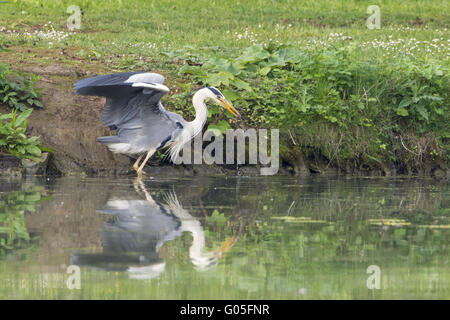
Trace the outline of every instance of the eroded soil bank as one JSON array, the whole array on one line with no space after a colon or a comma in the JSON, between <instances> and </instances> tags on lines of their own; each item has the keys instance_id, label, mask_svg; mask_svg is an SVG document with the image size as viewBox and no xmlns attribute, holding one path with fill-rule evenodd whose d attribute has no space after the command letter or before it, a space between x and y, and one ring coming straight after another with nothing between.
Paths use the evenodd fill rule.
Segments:
<instances>
[{"instance_id":1,"label":"eroded soil bank","mask_svg":"<svg viewBox=\"0 0 450 320\"><path fill-rule=\"evenodd\" d=\"M74 51L53 49L11 47L9 52L0 52L0 61L9 64L11 68L19 71L37 74L42 78L36 83L42 90L42 97L43 108L34 110L28 122L28 134L40 137L41 144L55 151L44 157L41 163L35 164L21 162L7 155L0 155L0 175L22 175L26 174L61 175L119 175L132 174L131 164L133 160L126 156L111 153L107 148L97 142L96 137L112 134L101 124L100 117L104 102L104 98L75 95L72 88L74 82L81 78L101 74L114 72L117 70L110 70L100 63L94 60L87 64L85 60L78 57ZM382 176L394 176L400 173L395 167L378 170L363 171L351 168L335 168L317 159L310 159L292 146L289 151L280 155L280 174L308 175L316 173L325 174L352 174ZM176 166L153 159L148 170L151 175L239 174L251 175L260 173L259 168L254 166ZM448 169L445 163L430 163L419 172L408 173L448 179ZM8 108L0 105L0 113L10 112Z\"/></svg>"},{"instance_id":2,"label":"eroded soil bank","mask_svg":"<svg viewBox=\"0 0 450 320\"><path fill-rule=\"evenodd\" d=\"M16 70L37 74L41 77L37 84L42 90L42 98L43 108L35 110L30 117L28 125L28 134L40 136L41 144L53 149L54 153L49 156L47 172L53 174L62 174L66 175L82 173L127 173L129 166L129 157L114 154L110 152L96 141L96 137L110 134L99 120L100 115L104 102L102 98L75 95L72 89L73 83L80 78L105 72L102 66L93 62L88 66L73 53L54 49L29 49L25 52L19 52L26 49L17 48L10 48L10 52L0 52L0 61L10 64ZM0 112L8 112L7 108L3 106Z\"/></svg>"}]
</instances>

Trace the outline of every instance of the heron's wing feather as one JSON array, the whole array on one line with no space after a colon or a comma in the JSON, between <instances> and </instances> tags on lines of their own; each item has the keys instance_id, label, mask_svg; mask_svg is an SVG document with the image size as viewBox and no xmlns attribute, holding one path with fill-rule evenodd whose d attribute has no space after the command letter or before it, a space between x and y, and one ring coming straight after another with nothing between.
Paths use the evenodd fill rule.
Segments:
<instances>
[{"instance_id":1,"label":"heron's wing feather","mask_svg":"<svg viewBox=\"0 0 450 320\"><path fill-rule=\"evenodd\" d=\"M158 74L141 72L135 73L128 72L89 78L78 81L75 85L75 90L78 94L102 96L106 97L106 103L102 113L102 121L105 126L118 130L116 138L100 137L99 141L110 146L114 144L112 151L124 153L139 153L153 149L157 149L163 146L174 137L174 133L178 132L183 127L184 121L181 116L166 111L160 103L161 97L170 90L163 85L164 77Z\"/></svg>"},{"instance_id":2,"label":"heron's wing feather","mask_svg":"<svg viewBox=\"0 0 450 320\"><path fill-rule=\"evenodd\" d=\"M160 85L168 90L167 87L163 86L164 78L163 76L155 73L143 72L128 72L124 73L119 73L92 77L80 80L75 83L74 89L77 94L87 95L102 96L113 98L122 97L125 95L131 95L136 92L142 90L143 86L139 86L135 84L152 84L156 86Z\"/></svg>"},{"instance_id":3,"label":"heron's wing feather","mask_svg":"<svg viewBox=\"0 0 450 320\"><path fill-rule=\"evenodd\" d=\"M169 118L173 120L175 122L180 124L178 125L182 127L184 126L186 121L184 120L182 116L176 113L167 111L166 112Z\"/></svg>"},{"instance_id":4,"label":"heron's wing feather","mask_svg":"<svg viewBox=\"0 0 450 320\"><path fill-rule=\"evenodd\" d=\"M101 119L105 126L111 127L111 129L117 129L120 125L125 126L127 123L131 128L140 126L140 122L133 125L132 120L137 118L135 117L139 111L139 106L132 102L132 97L128 96L123 96L125 97L115 99L111 98L106 98L106 102L104 108L102 112ZM137 91L134 95L135 96L139 94Z\"/></svg>"},{"instance_id":5,"label":"heron's wing feather","mask_svg":"<svg viewBox=\"0 0 450 320\"><path fill-rule=\"evenodd\" d=\"M146 151L152 148L157 149L162 147L173 138L178 130L181 130L182 126L177 121L170 117L168 113L162 106L160 102L156 104L146 94L139 94L132 99L129 104L134 105L129 107L133 110L138 110L133 117L127 115L126 121L122 121L117 125L118 131L117 135L121 141L133 146L136 153Z\"/></svg>"},{"instance_id":6,"label":"heron's wing feather","mask_svg":"<svg viewBox=\"0 0 450 320\"><path fill-rule=\"evenodd\" d=\"M74 87L76 94L102 96L106 97L106 103L102 113L102 122L107 126L115 130L118 126L127 124L127 128L134 128L137 124L132 121L136 116L139 111L139 106L134 103L130 103L132 99L138 95L143 94L148 95L150 101L147 105L152 106L156 106L163 95L169 91L167 87L163 85L164 77L156 73L142 72L127 72L93 77L80 80L75 83Z\"/></svg>"}]
</instances>

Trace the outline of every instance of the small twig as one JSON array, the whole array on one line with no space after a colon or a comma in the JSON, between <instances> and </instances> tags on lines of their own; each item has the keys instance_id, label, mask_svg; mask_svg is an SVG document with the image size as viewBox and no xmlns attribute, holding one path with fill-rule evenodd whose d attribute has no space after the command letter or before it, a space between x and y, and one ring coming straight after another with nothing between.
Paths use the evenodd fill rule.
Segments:
<instances>
[{"instance_id":1,"label":"small twig","mask_svg":"<svg viewBox=\"0 0 450 320\"><path fill-rule=\"evenodd\" d=\"M44 82L51 83L55 83L51 80L45 79L46 78L41 78L40 80Z\"/></svg>"},{"instance_id":2,"label":"small twig","mask_svg":"<svg viewBox=\"0 0 450 320\"><path fill-rule=\"evenodd\" d=\"M399 135L401 142L401 143L404 148L404 149L413 154L417 156L421 156L420 155L419 153L414 153L416 152L412 151L406 147L404 143L401 135Z\"/></svg>"},{"instance_id":3,"label":"small twig","mask_svg":"<svg viewBox=\"0 0 450 320\"><path fill-rule=\"evenodd\" d=\"M290 130L288 129L289 134L292 141L294 145L297 145L295 140Z\"/></svg>"},{"instance_id":4,"label":"small twig","mask_svg":"<svg viewBox=\"0 0 450 320\"><path fill-rule=\"evenodd\" d=\"M293 200L288 210L287 215L288 217L290 214L290 212L292 208L295 203L295 199L294 202Z\"/></svg>"},{"instance_id":5,"label":"small twig","mask_svg":"<svg viewBox=\"0 0 450 320\"><path fill-rule=\"evenodd\" d=\"M335 150L334 149L334 153L329 161L327 165L327 169L328 168L333 160L336 156L341 145L343 137L343 133L342 135L341 133L340 138Z\"/></svg>"}]
</instances>

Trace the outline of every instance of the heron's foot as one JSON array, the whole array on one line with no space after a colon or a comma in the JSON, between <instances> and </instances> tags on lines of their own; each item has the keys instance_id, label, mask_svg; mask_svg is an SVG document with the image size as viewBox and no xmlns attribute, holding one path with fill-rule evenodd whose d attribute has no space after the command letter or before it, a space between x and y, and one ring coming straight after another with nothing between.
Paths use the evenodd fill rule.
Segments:
<instances>
[{"instance_id":1,"label":"heron's foot","mask_svg":"<svg viewBox=\"0 0 450 320\"><path fill-rule=\"evenodd\" d=\"M136 192L140 195L142 194L140 187L141 183L142 185L142 180L140 178L136 177L133 182L133 186Z\"/></svg>"},{"instance_id":2,"label":"heron's foot","mask_svg":"<svg viewBox=\"0 0 450 320\"><path fill-rule=\"evenodd\" d=\"M137 176L138 178L142 178L142 176L148 174L142 169L139 170L138 168L137 172Z\"/></svg>"},{"instance_id":3,"label":"heron's foot","mask_svg":"<svg viewBox=\"0 0 450 320\"><path fill-rule=\"evenodd\" d=\"M143 166L140 167L140 169L139 167L137 171L136 169L137 174L137 178L140 179L142 179L144 175L148 175L147 174L144 170Z\"/></svg>"},{"instance_id":4,"label":"heron's foot","mask_svg":"<svg viewBox=\"0 0 450 320\"><path fill-rule=\"evenodd\" d=\"M153 154L155 151L155 149L150 149L147 153L147 154L144 160L136 171L137 171L138 177L139 179L142 178L142 174L145 173L143 170L146 164L149 159ZM138 160L135 164L136 165L138 164L140 160L143 155L141 155Z\"/></svg>"},{"instance_id":5,"label":"heron's foot","mask_svg":"<svg viewBox=\"0 0 450 320\"><path fill-rule=\"evenodd\" d=\"M134 164L133 165L133 169L138 173L139 168L139 164L143 156L144 155L140 155L136 160Z\"/></svg>"}]
</instances>

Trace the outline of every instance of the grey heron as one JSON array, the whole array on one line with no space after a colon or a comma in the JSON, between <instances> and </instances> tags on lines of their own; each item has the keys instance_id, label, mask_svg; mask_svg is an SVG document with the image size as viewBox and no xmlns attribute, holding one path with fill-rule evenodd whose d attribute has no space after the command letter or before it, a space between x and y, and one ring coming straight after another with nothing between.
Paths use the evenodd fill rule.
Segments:
<instances>
[{"instance_id":1,"label":"grey heron","mask_svg":"<svg viewBox=\"0 0 450 320\"><path fill-rule=\"evenodd\" d=\"M135 184L135 190L139 193L144 192L145 199L111 198L103 208L98 210L99 213L109 215L112 219L104 223L99 233L102 248L102 252L92 252L74 251L71 255L71 264L83 265L116 271L126 271L132 279L147 279L159 277L165 270L166 263L159 255L160 248L166 243L178 238L185 232L192 233L192 243L189 249L189 259L196 270L201 271L209 270L217 265L218 261L237 241L237 237L232 237L223 243L221 247L215 250L204 252L205 244L205 233L200 221L190 214L180 203L174 191L165 192L162 200L155 200L147 190L141 179L136 179Z\"/></svg>"},{"instance_id":2,"label":"grey heron","mask_svg":"<svg viewBox=\"0 0 450 320\"><path fill-rule=\"evenodd\" d=\"M133 166L137 173L138 177L141 177L143 169L149 159L157 150L168 147L172 162L178 157L183 145L187 143L201 131L207 119L208 113L205 101L209 99L229 110L235 116L239 115L238 111L230 104L219 90L213 87L206 87L199 90L193 96L193 103L196 113L194 121L186 121L177 113L166 111L160 100L163 95L170 91L163 83L165 79L161 74L146 72L126 72L87 78L77 81L74 86L76 94L107 97L101 118L103 124L113 130L117 130L116 135L97 138L100 143L107 145L112 152L125 154L138 157ZM144 161L140 162L145 154Z\"/></svg>"}]
</instances>

